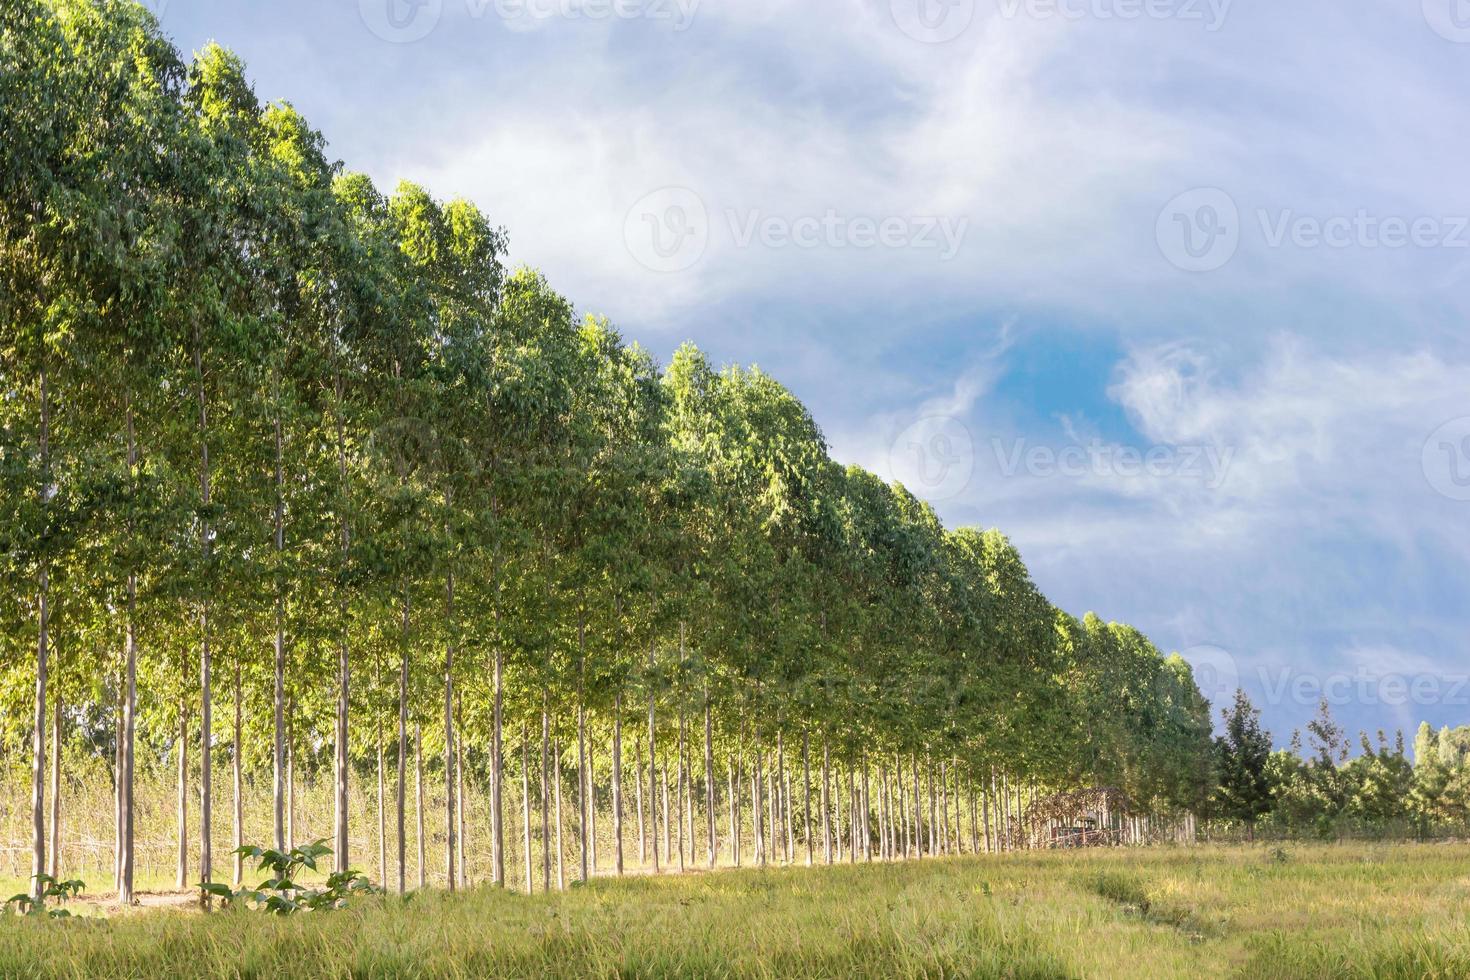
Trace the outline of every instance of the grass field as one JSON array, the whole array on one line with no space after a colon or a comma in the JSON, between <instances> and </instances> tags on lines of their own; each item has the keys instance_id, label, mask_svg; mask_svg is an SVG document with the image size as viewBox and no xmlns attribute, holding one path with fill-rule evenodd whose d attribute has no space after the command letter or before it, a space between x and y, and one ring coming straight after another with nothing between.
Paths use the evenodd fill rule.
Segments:
<instances>
[{"instance_id":1,"label":"grass field","mask_svg":"<svg viewBox=\"0 0 1470 980\"><path fill-rule=\"evenodd\" d=\"M0 977L480 977L484 976L707 977L1467 977L1470 969L1470 845L1330 845L1124 849L933 860L905 864L738 871L598 881L560 895L525 897L484 887L455 897L430 892L406 900L373 899L341 912L272 920L256 914L154 910L58 922L0 921Z\"/></svg>"}]
</instances>

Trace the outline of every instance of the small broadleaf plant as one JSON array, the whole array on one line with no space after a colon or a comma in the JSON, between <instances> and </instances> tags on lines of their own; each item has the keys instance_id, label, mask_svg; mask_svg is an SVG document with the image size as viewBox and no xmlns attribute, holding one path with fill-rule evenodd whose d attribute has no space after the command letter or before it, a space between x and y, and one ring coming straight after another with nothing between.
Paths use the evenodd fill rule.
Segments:
<instances>
[{"instance_id":1,"label":"small broadleaf plant","mask_svg":"<svg viewBox=\"0 0 1470 980\"><path fill-rule=\"evenodd\" d=\"M322 839L284 852L252 845L241 846L232 852L259 861L258 870L268 871L270 876L253 888L234 890L221 883L200 882L201 900L205 902L218 898L225 907L237 906L279 915L289 915L304 911L318 911L344 908L350 897L380 893L366 876L354 869L330 873L323 888L306 888L296 883L303 870L317 871L319 860L333 852Z\"/></svg>"},{"instance_id":2,"label":"small broadleaf plant","mask_svg":"<svg viewBox=\"0 0 1470 980\"><path fill-rule=\"evenodd\" d=\"M71 917L71 912L64 907L66 903L81 893L85 888L84 882L78 879L62 881L48 874L33 876L41 888L39 897L26 893L14 895L4 903L6 913L16 913L33 916L44 916L57 919ZM47 908L49 901L55 901L59 907Z\"/></svg>"}]
</instances>

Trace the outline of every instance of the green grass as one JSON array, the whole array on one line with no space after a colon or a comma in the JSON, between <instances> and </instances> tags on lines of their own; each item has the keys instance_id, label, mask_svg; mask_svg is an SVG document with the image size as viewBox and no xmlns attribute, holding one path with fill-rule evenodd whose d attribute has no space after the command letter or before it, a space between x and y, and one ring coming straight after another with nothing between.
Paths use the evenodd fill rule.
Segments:
<instances>
[{"instance_id":1,"label":"green grass","mask_svg":"<svg viewBox=\"0 0 1470 980\"><path fill-rule=\"evenodd\" d=\"M345 912L277 920L246 913L139 912L104 920L0 921L0 977L485 977L890 977L1470 977L1470 846L1353 844L1043 853L810 870L799 868L599 881L561 895L524 897L485 887L453 897L432 891L407 900L373 899Z\"/></svg>"}]
</instances>

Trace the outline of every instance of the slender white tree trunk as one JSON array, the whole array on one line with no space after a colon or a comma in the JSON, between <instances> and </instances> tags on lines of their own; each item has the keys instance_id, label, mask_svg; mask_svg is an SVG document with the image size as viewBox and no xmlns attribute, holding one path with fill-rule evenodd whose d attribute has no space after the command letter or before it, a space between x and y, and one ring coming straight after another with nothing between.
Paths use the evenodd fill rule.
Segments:
<instances>
[{"instance_id":1,"label":"slender white tree trunk","mask_svg":"<svg viewBox=\"0 0 1470 980\"><path fill-rule=\"evenodd\" d=\"M551 875L550 848L551 844L549 804L550 800L549 770L550 738L549 712L548 708L549 694L543 690L543 696L540 769L540 804L542 855L542 869L543 891L549 893Z\"/></svg>"},{"instance_id":2,"label":"slender white tree trunk","mask_svg":"<svg viewBox=\"0 0 1470 980\"><path fill-rule=\"evenodd\" d=\"M242 750L242 696L240 655L237 650L234 660L233 711L232 776L234 811L232 843L235 850L232 873L233 886L239 889L243 878L244 855L237 851L243 845Z\"/></svg>"},{"instance_id":3,"label":"slender white tree trunk","mask_svg":"<svg viewBox=\"0 0 1470 980\"><path fill-rule=\"evenodd\" d=\"M188 807L187 788L188 766L188 721L182 697L178 705L179 724L177 770L177 807L178 843L176 888L181 891L187 887L188 871ZM188 671L187 658L183 662L185 680L187 684Z\"/></svg>"},{"instance_id":4,"label":"slender white tree trunk","mask_svg":"<svg viewBox=\"0 0 1470 980\"><path fill-rule=\"evenodd\" d=\"M200 681L201 695L200 733L201 757L200 882L212 882L212 718L212 659L210 627L210 594L214 577L209 567L212 557L212 526L207 516L211 503L211 472L208 438L208 419L200 339L196 326L195 341L195 366L198 379L201 502L206 514L201 526L203 555L207 580L199 614L201 637Z\"/></svg>"},{"instance_id":5,"label":"slender white tree trunk","mask_svg":"<svg viewBox=\"0 0 1470 980\"><path fill-rule=\"evenodd\" d=\"M285 850L286 841L285 824L285 651L284 592L279 570L277 570L275 588L274 696L273 791L274 835L276 850ZM276 558L280 563L284 550L284 475L282 430L278 395L274 424L275 473L275 505L273 519L273 539Z\"/></svg>"},{"instance_id":6,"label":"slender white tree trunk","mask_svg":"<svg viewBox=\"0 0 1470 980\"><path fill-rule=\"evenodd\" d=\"M131 566L128 571L126 591L126 621L124 694L119 795L121 837L118 878L118 904L129 907L133 902L133 888L135 857L134 832L134 761L136 735L137 597L137 574ZM136 491L138 458L131 394L129 387L125 390L126 410L127 461L130 487ZM128 531L131 539L134 526L129 518Z\"/></svg>"},{"instance_id":7,"label":"slender white tree trunk","mask_svg":"<svg viewBox=\"0 0 1470 980\"><path fill-rule=\"evenodd\" d=\"M349 779L350 775L349 740L350 671L347 640L348 606L345 590L338 595L337 696L334 748L334 818L335 870L342 872L350 868L349 840ZM345 569L349 559L350 530L346 514L348 494L343 392L341 374L339 370L334 373L337 415L336 422L337 454L338 459L339 557L341 568Z\"/></svg>"},{"instance_id":8,"label":"slender white tree trunk","mask_svg":"<svg viewBox=\"0 0 1470 980\"><path fill-rule=\"evenodd\" d=\"M652 859L652 868L655 873L659 870L659 860L657 844L658 831L656 810L654 805L656 790L656 774L655 699L655 690L653 684L653 675L655 667L655 658L654 641L649 639L648 664L650 680L648 703L649 800L650 806L650 835Z\"/></svg>"},{"instance_id":9,"label":"slender white tree trunk","mask_svg":"<svg viewBox=\"0 0 1470 980\"><path fill-rule=\"evenodd\" d=\"M704 689L704 746L707 830L707 848L708 866L712 869L716 866L717 852L716 817L716 801L715 785L711 711L707 683Z\"/></svg>"},{"instance_id":10,"label":"slender white tree trunk","mask_svg":"<svg viewBox=\"0 0 1470 980\"><path fill-rule=\"evenodd\" d=\"M615 868L616 874L622 875L624 871L622 763L622 741L621 737L622 715L621 710L622 696L620 691L615 697L613 725L611 784L612 828L613 832ZM635 785L641 793L641 782L635 777ZM641 821L641 803L638 810ZM642 834L640 828L640 845L642 840Z\"/></svg>"},{"instance_id":11,"label":"slender white tree trunk","mask_svg":"<svg viewBox=\"0 0 1470 980\"><path fill-rule=\"evenodd\" d=\"M503 689L504 659L503 652L497 644L494 653L492 745L491 772L492 876L492 882L506 887L505 866L503 803L504 764L503 755Z\"/></svg>"},{"instance_id":12,"label":"slender white tree trunk","mask_svg":"<svg viewBox=\"0 0 1470 980\"><path fill-rule=\"evenodd\" d=\"M530 781L530 759L529 752L530 746L526 726L523 721L521 728L522 756L522 823L523 829L525 890L528 895L533 893L533 884L531 826Z\"/></svg>"},{"instance_id":13,"label":"slender white tree trunk","mask_svg":"<svg viewBox=\"0 0 1470 980\"><path fill-rule=\"evenodd\" d=\"M445 611L449 634L445 647L444 670L444 721L445 743L444 757L446 804L445 812L446 860L446 884L448 891L455 892L458 883L457 861L459 805L460 795L457 791L460 774L457 763L459 746L454 725L454 690L453 676L456 645L456 626L454 617L455 585L453 573L451 568L446 575L446 594ZM446 491L446 504L450 496Z\"/></svg>"},{"instance_id":14,"label":"slender white tree trunk","mask_svg":"<svg viewBox=\"0 0 1470 980\"><path fill-rule=\"evenodd\" d=\"M421 724L416 723L414 739L415 745L415 777L416 825L417 888L422 889L426 886L425 819L425 804L423 780L423 745Z\"/></svg>"},{"instance_id":15,"label":"slender white tree trunk","mask_svg":"<svg viewBox=\"0 0 1470 980\"><path fill-rule=\"evenodd\" d=\"M734 867L740 867L739 802L738 790L739 782L738 764L732 752L728 768L729 834L731 854L731 862Z\"/></svg>"},{"instance_id":16,"label":"slender white tree trunk","mask_svg":"<svg viewBox=\"0 0 1470 980\"><path fill-rule=\"evenodd\" d=\"M61 696L59 690L53 699L50 753L50 780L51 784L48 862L48 874L57 879L60 875L61 857L60 853L61 841L60 829L61 815L61 760L62 706Z\"/></svg>"},{"instance_id":17,"label":"slender white tree trunk","mask_svg":"<svg viewBox=\"0 0 1470 980\"><path fill-rule=\"evenodd\" d=\"M554 763L554 791L556 847L556 870L558 891L564 891L566 887L564 864L565 850L563 839L563 829L564 815L562 795L563 776L562 771L562 744L558 738L553 744L552 750Z\"/></svg>"},{"instance_id":18,"label":"slender white tree trunk","mask_svg":"<svg viewBox=\"0 0 1470 980\"><path fill-rule=\"evenodd\" d=\"M455 692L455 723L453 735L455 772L454 785L456 790L455 817L458 844L456 857L458 882L466 887L470 885L467 866L467 853L469 846L466 829L466 817L467 797L465 787L465 773L463 741L462 702L460 695Z\"/></svg>"},{"instance_id":19,"label":"slender white tree trunk","mask_svg":"<svg viewBox=\"0 0 1470 980\"><path fill-rule=\"evenodd\" d=\"M685 719L681 709L678 720L677 739L677 765L675 805L678 815L677 827L678 869L681 873L685 870L686 842L685 800L687 777L685 765Z\"/></svg>"},{"instance_id":20,"label":"slender white tree trunk","mask_svg":"<svg viewBox=\"0 0 1470 980\"><path fill-rule=\"evenodd\" d=\"M811 867L814 862L814 849L812 835L810 748L809 731L803 730L802 754L803 770L803 814L804 836L806 847L806 866Z\"/></svg>"},{"instance_id":21,"label":"slender white tree trunk","mask_svg":"<svg viewBox=\"0 0 1470 980\"><path fill-rule=\"evenodd\" d=\"M397 862L397 891L401 896L406 890L406 770L408 750L407 724L408 720L407 690L408 680L408 637L410 621L410 606L407 588L405 584L402 607L402 630L399 672L397 744L397 777L395 802Z\"/></svg>"},{"instance_id":22,"label":"slender white tree trunk","mask_svg":"<svg viewBox=\"0 0 1470 980\"><path fill-rule=\"evenodd\" d=\"M49 610L50 588L49 559L43 555L38 575L37 606L38 631L33 724L32 781L32 896L39 900L43 887L40 877L46 870L45 790L46 734L47 715L46 707L49 659ZM44 514L51 496L50 451L50 411L48 381L44 366L39 373L40 425L39 438L41 477L40 497Z\"/></svg>"},{"instance_id":23,"label":"slender white tree trunk","mask_svg":"<svg viewBox=\"0 0 1470 980\"><path fill-rule=\"evenodd\" d=\"M830 865L833 861L832 846L832 838L830 822L831 807L830 792L830 754L828 741L824 735L823 742L821 802L821 821L823 840L823 858L825 863Z\"/></svg>"}]
</instances>

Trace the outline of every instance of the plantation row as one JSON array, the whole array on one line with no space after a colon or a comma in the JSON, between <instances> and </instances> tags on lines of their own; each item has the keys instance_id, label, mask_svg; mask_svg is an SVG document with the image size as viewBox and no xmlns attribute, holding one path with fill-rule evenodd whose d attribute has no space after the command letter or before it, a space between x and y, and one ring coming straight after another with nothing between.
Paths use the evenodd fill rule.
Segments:
<instances>
[{"instance_id":1,"label":"plantation row","mask_svg":"<svg viewBox=\"0 0 1470 980\"><path fill-rule=\"evenodd\" d=\"M931 508L904 488L832 462L818 426L793 394L759 369L717 368L688 344L664 368L598 317L582 318L532 270L503 271L504 235L467 201L440 202L410 183L388 195L326 160L322 138L287 103L259 104L236 57L213 45L185 65L144 8L130 0L14 0L0 13L0 276L4 326L0 341L0 639L5 757L30 768L33 872L57 849L63 744L115 772L119 898L134 895L138 770L168 765L176 775L178 882L215 881L228 861L213 848L222 806L240 835L243 783L269 778L273 844L285 843L289 772L332 782L331 842L339 871L367 858L351 845L351 803L371 781L398 889L406 886L408 826L419 759L437 786L446 885L457 885L459 788L465 766L484 776L491 878L506 882L516 819L565 785L578 878L592 872L596 806L610 814L612 851L600 864L623 869L625 826L635 810L653 839L674 819L700 829L704 863L748 829L757 855L846 847L896 857L996 841L991 810L1017 813L1023 791L1118 786L1137 816L1196 811L1212 788L1209 709L1181 658L1164 656L1135 629L1054 609L1000 532L944 528ZM652 806L667 783L679 817ZM228 768L231 799L215 790Z\"/></svg>"}]
</instances>

